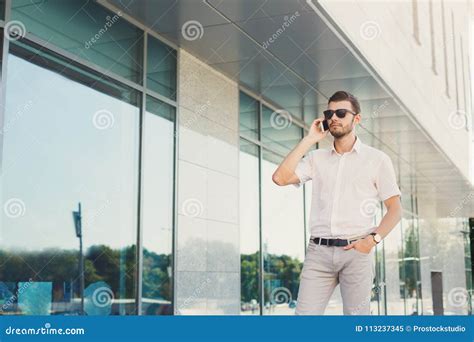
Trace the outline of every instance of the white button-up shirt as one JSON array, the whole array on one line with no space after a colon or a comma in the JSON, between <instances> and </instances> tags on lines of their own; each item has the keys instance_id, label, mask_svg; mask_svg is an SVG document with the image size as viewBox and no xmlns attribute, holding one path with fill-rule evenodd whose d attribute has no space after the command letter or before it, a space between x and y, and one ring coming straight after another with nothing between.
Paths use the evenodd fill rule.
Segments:
<instances>
[{"instance_id":1,"label":"white button-up shirt","mask_svg":"<svg viewBox=\"0 0 474 342\"><path fill-rule=\"evenodd\" d=\"M298 188L305 182L312 179L312 195L309 225L312 236L317 237L350 239L364 236L376 229L374 218L380 202L396 195L401 195L396 179L395 172L390 158L386 153L362 143L358 136L350 152L339 154L335 149L333 145L331 150L319 149L308 152L297 165L295 172L301 182L293 185Z\"/></svg>"}]
</instances>

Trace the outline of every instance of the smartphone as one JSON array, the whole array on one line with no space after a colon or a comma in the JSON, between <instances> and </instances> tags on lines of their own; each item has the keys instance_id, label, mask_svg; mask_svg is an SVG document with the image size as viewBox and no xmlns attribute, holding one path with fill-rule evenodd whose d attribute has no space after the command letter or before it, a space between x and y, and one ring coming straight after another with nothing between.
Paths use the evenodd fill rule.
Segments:
<instances>
[{"instance_id":1,"label":"smartphone","mask_svg":"<svg viewBox=\"0 0 474 342\"><path fill-rule=\"evenodd\" d=\"M322 132L327 131L329 129L329 125L327 120L324 120L320 122L320 128Z\"/></svg>"}]
</instances>

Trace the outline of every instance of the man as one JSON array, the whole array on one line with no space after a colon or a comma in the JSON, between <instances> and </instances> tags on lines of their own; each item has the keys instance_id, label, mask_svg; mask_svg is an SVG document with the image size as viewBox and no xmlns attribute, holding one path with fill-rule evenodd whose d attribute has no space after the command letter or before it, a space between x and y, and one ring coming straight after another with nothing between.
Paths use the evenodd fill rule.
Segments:
<instances>
[{"instance_id":1,"label":"man","mask_svg":"<svg viewBox=\"0 0 474 342\"><path fill-rule=\"evenodd\" d=\"M343 311L345 315L370 315L370 300L375 268L375 260L374 247L394 228L401 218L400 192L391 160L384 152L364 144L355 133L355 128L361 119L360 104L354 96L344 91L338 91L328 100L328 109L323 112L330 129L323 132L320 128L322 117L313 121L308 133L286 157L274 173L272 178L275 183L281 186L292 184L297 187L311 179L313 183L311 210L309 223L311 235L301 275L296 310L297 315L322 315L335 288L339 283L343 302ZM331 149L312 150L303 158L309 149L328 135L328 130L335 139ZM375 207L382 200L387 210L378 227L374 227Z\"/></svg>"}]
</instances>

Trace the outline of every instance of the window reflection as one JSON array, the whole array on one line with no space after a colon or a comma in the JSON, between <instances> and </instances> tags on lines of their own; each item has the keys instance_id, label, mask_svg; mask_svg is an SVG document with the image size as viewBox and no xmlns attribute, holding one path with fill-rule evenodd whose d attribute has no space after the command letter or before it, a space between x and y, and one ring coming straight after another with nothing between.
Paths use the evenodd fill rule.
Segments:
<instances>
[{"instance_id":1,"label":"window reflection","mask_svg":"<svg viewBox=\"0 0 474 342\"><path fill-rule=\"evenodd\" d=\"M299 279L304 259L305 242L304 237L304 217L302 188L297 190L292 187L280 187L273 183L272 174L283 158L263 149L262 160L262 223L264 270L264 314L291 315L295 310L299 283Z\"/></svg>"},{"instance_id":2,"label":"window reflection","mask_svg":"<svg viewBox=\"0 0 474 342\"><path fill-rule=\"evenodd\" d=\"M142 40L143 32L123 19L120 14L113 13L94 1L75 1L53 0L46 1L14 0L11 6L11 14L12 20L17 20L23 23L28 32L45 41L69 52L85 60L132 81L141 83Z\"/></svg>"},{"instance_id":3,"label":"window reflection","mask_svg":"<svg viewBox=\"0 0 474 342\"><path fill-rule=\"evenodd\" d=\"M259 289L260 265L260 240L259 233L260 229L259 198L259 168L258 147L241 138L240 143L240 240L241 262L241 314L260 314L260 293Z\"/></svg>"},{"instance_id":4,"label":"window reflection","mask_svg":"<svg viewBox=\"0 0 474 342\"><path fill-rule=\"evenodd\" d=\"M175 108L151 97L147 97L144 132L143 179L142 213L143 245L142 310L144 315L172 315L172 291L171 284L173 215L174 155Z\"/></svg>"},{"instance_id":5,"label":"window reflection","mask_svg":"<svg viewBox=\"0 0 474 342\"><path fill-rule=\"evenodd\" d=\"M177 56L175 50L167 46L152 36L148 35L147 68L147 88L148 88L162 95L174 100L176 99L176 63Z\"/></svg>"},{"instance_id":6,"label":"window reflection","mask_svg":"<svg viewBox=\"0 0 474 342\"><path fill-rule=\"evenodd\" d=\"M259 102L251 97L240 91L240 114L239 118L240 126L240 134L242 137L246 137L257 140L259 136L258 122L259 118Z\"/></svg>"},{"instance_id":7,"label":"window reflection","mask_svg":"<svg viewBox=\"0 0 474 342\"><path fill-rule=\"evenodd\" d=\"M110 85L94 80L94 76L76 68L73 72L67 68L68 63L39 52L12 46L15 53L27 56L33 63L14 55L8 56L8 66L3 155L2 201L10 209L2 212L2 246L0 252L0 278L3 291L4 298L3 314L81 314L83 309L86 314L122 315L135 314L136 222L138 127L138 95L126 88L113 92L113 96L106 92ZM79 245L72 219L72 211L77 209L78 201L82 204L82 225L84 252L85 302L82 310L80 297ZM81 83L75 81L77 75L81 75ZM50 70L62 70L61 74Z\"/></svg>"},{"instance_id":8,"label":"window reflection","mask_svg":"<svg viewBox=\"0 0 474 342\"><path fill-rule=\"evenodd\" d=\"M302 134L301 132L301 128L294 124L288 112L284 111L274 111L266 106L262 106L262 117L261 140L265 145L280 154L285 155L298 144L301 139Z\"/></svg>"},{"instance_id":9,"label":"window reflection","mask_svg":"<svg viewBox=\"0 0 474 342\"><path fill-rule=\"evenodd\" d=\"M401 286L401 295L404 296L406 304L405 314L410 315L420 315L421 283L418 244L417 226L416 225L417 218L410 213L405 213L402 219L403 241L403 250L401 256L400 268Z\"/></svg>"}]
</instances>

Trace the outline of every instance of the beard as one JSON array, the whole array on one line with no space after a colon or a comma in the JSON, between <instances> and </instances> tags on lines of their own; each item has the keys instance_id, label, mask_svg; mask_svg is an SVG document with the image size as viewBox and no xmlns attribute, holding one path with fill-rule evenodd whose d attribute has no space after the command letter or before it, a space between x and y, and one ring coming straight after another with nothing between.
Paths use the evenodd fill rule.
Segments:
<instances>
[{"instance_id":1,"label":"beard","mask_svg":"<svg viewBox=\"0 0 474 342\"><path fill-rule=\"evenodd\" d=\"M353 131L354 125L354 117L349 125L345 126L341 125L342 126L336 126L330 127L330 132L333 137L337 139L341 138Z\"/></svg>"},{"instance_id":2,"label":"beard","mask_svg":"<svg viewBox=\"0 0 474 342\"><path fill-rule=\"evenodd\" d=\"M337 139L341 138L348 134L352 131L350 128L350 127L339 126L335 126L331 128L330 127L330 132L333 137Z\"/></svg>"}]
</instances>

